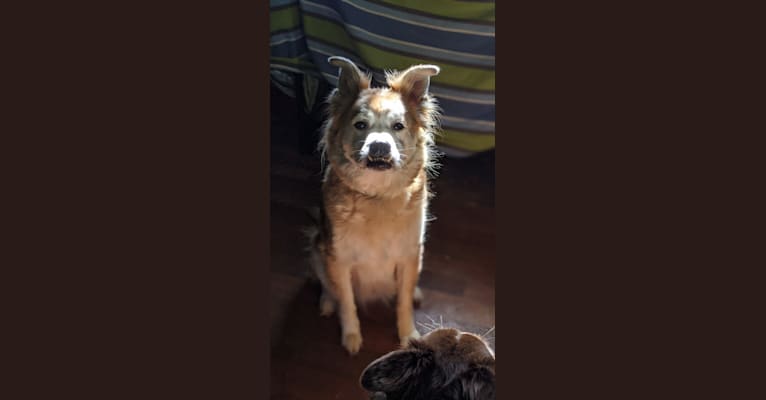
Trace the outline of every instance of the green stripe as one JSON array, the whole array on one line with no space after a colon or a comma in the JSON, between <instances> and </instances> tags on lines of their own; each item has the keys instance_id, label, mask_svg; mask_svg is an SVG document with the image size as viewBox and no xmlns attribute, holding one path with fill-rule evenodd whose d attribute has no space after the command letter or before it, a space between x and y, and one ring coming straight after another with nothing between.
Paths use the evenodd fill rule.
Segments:
<instances>
[{"instance_id":1,"label":"green stripe","mask_svg":"<svg viewBox=\"0 0 766 400\"><path fill-rule=\"evenodd\" d=\"M273 32L283 30L291 30L300 27L300 14L298 6L297 5L274 11L270 12L270 32Z\"/></svg>"},{"instance_id":2,"label":"green stripe","mask_svg":"<svg viewBox=\"0 0 766 400\"><path fill-rule=\"evenodd\" d=\"M307 15L304 15L303 21L304 27L304 32L306 36L313 36L321 41L343 49L353 53L356 51L353 41L342 26L334 22Z\"/></svg>"},{"instance_id":3,"label":"green stripe","mask_svg":"<svg viewBox=\"0 0 766 400\"><path fill-rule=\"evenodd\" d=\"M438 17L438 16L461 20L468 22L474 21L495 22L495 3L467 3L462 1L448 0L420 0L416 1L406 0L379 0L373 2L381 4L385 4L400 8L414 10Z\"/></svg>"},{"instance_id":4,"label":"green stripe","mask_svg":"<svg viewBox=\"0 0 766 400\"><path fill-rule=\"evenodd\" d=\"M477 152L489 150L495 147L495 134L476 134L450 130L443 130L435 139L438 144L444 144L459 149Z\"/></svg>"},{"instance_id":5,"label":"green stripe","mask_svg":"<svg viewBox=\"0 0 766 400\"><path fill-rule=\"evenodd\" d=\"M402 70L417 64L430 64L434 62L429 59L403 55L351 39L342 27L333 22L309 16L304 16L304 30L307 36L312 36L320 40L351 51L356 53L372 67L378 69L397 69ZM479 69L440 62L441 73L432 78L432 82L468 89L494 91L495 85L495 72L491 70Z\"/></svg>"}]
</instances>

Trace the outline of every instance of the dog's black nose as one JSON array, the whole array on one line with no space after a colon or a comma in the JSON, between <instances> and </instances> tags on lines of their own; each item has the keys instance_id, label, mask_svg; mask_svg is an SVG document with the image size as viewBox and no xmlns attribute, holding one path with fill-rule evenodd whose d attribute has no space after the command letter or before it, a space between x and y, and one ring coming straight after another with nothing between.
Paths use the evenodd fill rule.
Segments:
<instances>
[{"instance_id":1,"label":"dog's black nose","mask_svg":"<svg viewBox=\"0 0 766 400\"><path fill-rule=\"evenodd\" d=\"M373 158L384 158L389 156L391 151L390 144L383 142L374 142L369 145L369 150L368 155Z\"/></svg>"}]
</instances>

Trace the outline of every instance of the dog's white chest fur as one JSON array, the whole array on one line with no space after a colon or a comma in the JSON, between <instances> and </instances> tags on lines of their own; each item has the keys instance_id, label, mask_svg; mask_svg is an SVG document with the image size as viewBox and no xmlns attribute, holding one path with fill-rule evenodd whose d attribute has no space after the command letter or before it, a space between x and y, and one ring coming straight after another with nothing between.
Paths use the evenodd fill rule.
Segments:
<instances>
[{"instance_id":1,"label":"dog's white chest fur","mask_svg":"<svg viewBox=\"0 0 766 400\"><path fill-rule=\"evenodd\" d=\"M339 262L351 268L352 283L356 298L362 303L378 299L389 299L397 293L397 269L403 267L403 263L418 256L423 237L425 204L421 201L414 205L407 206L405 199L396 198L383 200L377 199L369 199L357 200L343 222L334 227L334 251ZM381 204L381 202L400 202L402 205Z\"/></svg>"}]
</instances>

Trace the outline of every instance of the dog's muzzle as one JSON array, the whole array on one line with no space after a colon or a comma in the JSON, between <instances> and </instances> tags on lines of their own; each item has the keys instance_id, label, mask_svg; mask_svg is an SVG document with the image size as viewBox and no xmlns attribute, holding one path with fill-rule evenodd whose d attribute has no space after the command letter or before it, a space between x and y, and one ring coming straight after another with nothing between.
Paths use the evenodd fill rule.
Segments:
<instances>
[{"instance_id":1,"label":"dog's muzzle","mask_svg":"<svg viewBox=\"0 0 766 400\"><path fill-rule=\"evenodd\" d=\"M386 170L392 168L398 159L398 150L393 142L393 138L388 133L370 133L367 138L360 152L361 160L367 168L379 170Z\"/></svg>"}]
</instances>

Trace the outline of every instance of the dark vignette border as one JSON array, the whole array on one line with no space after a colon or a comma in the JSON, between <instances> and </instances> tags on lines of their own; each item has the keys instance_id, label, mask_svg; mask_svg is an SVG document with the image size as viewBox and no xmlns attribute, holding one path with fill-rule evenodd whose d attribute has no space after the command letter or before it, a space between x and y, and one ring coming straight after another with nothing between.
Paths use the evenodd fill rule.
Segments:
<instances>
[{"instance_id":1,"label":"dark vignette border","mask_svg":"<svg viewBox=\"0 0 766 400\"><path fill-rule=\"evenodd\" d=\"M754 294L763 291L753 286L754 274L741 269L754 265L754 217L762 212L763 196L753 196L755 161L763 159L752 150L753 142L739 134L755 131L744 123L757 100L744 94L760 74L752 59L756 22L740 9L660 3L640 7L601 3L516 4L497 2L497 104L501 111L497 120L498 290L497 302L498 398L682 398L737 398L755 383L753 361L753 316Z\"/></svg>"},{"instance_id":2,"label":"dark vignette border","mask_svg":"<svg viewBox=\"0 0 766 400\"><path fill-rule=\"evenodd\" d=\"M18 392L12 398L90 398L225 399L268 398L268 345L269 189L268 2L209 4L154 2L145 4L57 4L13 9L13 49L17 54L4 54L15 69L7 93L14 108L7 108L19 124L3 128L20 158L9 162L18 189L5 185L6 199L15 201L12 216L3 223L12 234L1 265L14 276L2 280L19 292L3 291L12 310L3 323L11 344L3 359L11 366L3 393Z\"/></svg>"}]
</instances>

